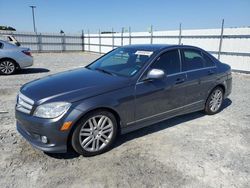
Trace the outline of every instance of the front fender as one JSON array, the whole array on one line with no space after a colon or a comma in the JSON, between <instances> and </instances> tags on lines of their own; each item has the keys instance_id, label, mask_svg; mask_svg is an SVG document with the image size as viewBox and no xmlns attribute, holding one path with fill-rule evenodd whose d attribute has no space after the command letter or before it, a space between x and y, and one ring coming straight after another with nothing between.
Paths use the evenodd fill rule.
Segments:
<instances>
[{"instance_id":1,"label":"front fender","mask_svg":"<svg viewBox=\"0 0 250 188\"><path fill-rule=\"evenodd\" d=\"M74 104L74 108L82 112L81 117L85 115L87 113L94 110L102 108L106 108L116 112L118 115L120 119L121 123L121 127L125 127L126 126L128 122L134 121L135 115L135 102L134 91L134 87L131 86L103 94L85 99L86 100L79 101Z\"/></svg>"}]
</instances>

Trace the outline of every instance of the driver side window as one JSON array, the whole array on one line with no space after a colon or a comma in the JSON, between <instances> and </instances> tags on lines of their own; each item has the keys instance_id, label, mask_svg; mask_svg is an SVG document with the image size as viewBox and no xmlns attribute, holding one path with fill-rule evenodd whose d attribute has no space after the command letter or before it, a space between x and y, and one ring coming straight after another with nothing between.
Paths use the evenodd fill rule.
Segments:
<instances>
[{"instance_id":1,"label":"driver side window","mask_svg":"<svg viewBox=\"0 0 250 188\"><path fill-rule=\"evenodd\" d=\"M151 68L155 69L159 69L163 70L166 74L170 75L171 74L179 73L180 71L180 61L179 54L178 50L172 50L168 51L163 54L152 64Z\"/></svg>"}]
</instances>

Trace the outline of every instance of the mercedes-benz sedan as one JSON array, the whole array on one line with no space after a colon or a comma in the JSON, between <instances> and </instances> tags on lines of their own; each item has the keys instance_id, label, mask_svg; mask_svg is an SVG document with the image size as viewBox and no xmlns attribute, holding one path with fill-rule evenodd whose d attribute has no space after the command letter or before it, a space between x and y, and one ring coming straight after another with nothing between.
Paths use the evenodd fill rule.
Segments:
<instances>
[{"instance_id":1,"label":"mercedes-benz sedan","mask_svg":"<svg viewBox=\"0 0 250 188\"><path fill-rule=\"evenodd\" d=\"M231 93L232 81L230 66L222 63L205 51L197 47L181 45L130 45L113 50L95 61L84 68L68 71L39 79L23 85L17 98L16 111L17 129L34 147L47 152L66 152L71 145L75 151L85 156L91 156L102 153L108 150L114 142L117 136L176 116L202 110L207 114L211 115L220 111L224 99Z\"/></svg>"}]
</instances>

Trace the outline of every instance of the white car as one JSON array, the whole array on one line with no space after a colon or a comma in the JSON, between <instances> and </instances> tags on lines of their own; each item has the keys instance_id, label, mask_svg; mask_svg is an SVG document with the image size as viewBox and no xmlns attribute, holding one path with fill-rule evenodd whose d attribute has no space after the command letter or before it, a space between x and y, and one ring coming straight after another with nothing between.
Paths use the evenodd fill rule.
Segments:
<instances>
[{"instance_id":1,"label":"white car","mask_svg":"<svg viewBox=\"0 0 250 188\"><path fill-rule=\"evenodd\" d=\"M19 69L20 69L34 65L33 64L33 58L32 56L29 48L19 47L6 41L0 40L0 74L9 75L14 73Z\"/></svg>"}]
</instances>

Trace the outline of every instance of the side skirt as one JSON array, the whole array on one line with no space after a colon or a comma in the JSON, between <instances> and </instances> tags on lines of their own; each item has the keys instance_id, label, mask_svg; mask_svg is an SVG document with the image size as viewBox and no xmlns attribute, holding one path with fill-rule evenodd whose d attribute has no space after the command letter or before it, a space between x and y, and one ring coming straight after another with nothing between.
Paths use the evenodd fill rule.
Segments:
<instances>
[{"instance_id":1,"label":"side skirt","mask_svg":"<svg viewBox=\"0 0 250 188\"><path fill-rule=\"evenodd\" d=\"M128 123L127 126L122 128L121 130L121 134L124 134L137 130L151 125L165 120L170 119L174 117L190 113L202 110L206 107L205 106L204 101L198 101L198 102L179 108L175 109L162 113L161 114L152 116L153 117L146 118L142 120L138 120L134 122Z\"/></svg>"}]
</instances>

